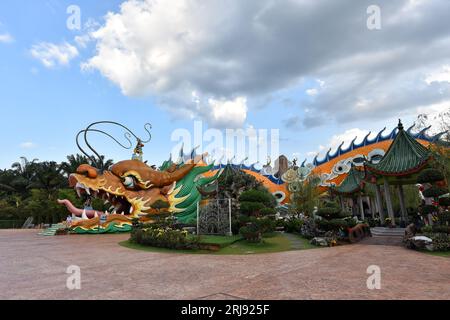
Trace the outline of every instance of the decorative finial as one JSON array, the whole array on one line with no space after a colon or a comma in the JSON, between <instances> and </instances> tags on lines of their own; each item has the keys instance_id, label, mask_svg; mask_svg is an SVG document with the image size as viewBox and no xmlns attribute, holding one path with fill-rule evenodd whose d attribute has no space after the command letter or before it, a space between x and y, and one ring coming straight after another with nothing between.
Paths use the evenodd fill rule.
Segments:
<instances>
[{"instance_id":1,"label":"decorative finial","mask_svg":"<svg viewBox=\"0 0 450 320\"><path fill-rule=\"evenodd\" d=\"M402 125L401 119L399 119L398 126L398 130L403 130L404 128L403 127L403 123Z\"/></svg>"},{"instance_id":2,"label":"decorative finial","mask_svg":"<svg viewBox=\"0 0 450 320\"><path fill-rule=\"evenodd\" d=\"M135 148L134 149L132 157L133 160L138 160L143 161L143 153L142 148L144 147L144 143L142 143L141 139L137 138L137 143Z\"/></svg>"}]
</instances>

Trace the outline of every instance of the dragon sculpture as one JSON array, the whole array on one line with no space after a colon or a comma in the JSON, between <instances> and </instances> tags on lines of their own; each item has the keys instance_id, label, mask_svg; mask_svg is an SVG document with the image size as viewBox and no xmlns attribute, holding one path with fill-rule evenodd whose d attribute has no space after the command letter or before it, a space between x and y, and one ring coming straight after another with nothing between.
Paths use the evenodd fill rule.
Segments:
<instances>
[{"instance_id":1,"label":"dragon sculpture","mask_svg":"<svg viewBox=\"0 0 450 320\"><path fill-rule=\"evenodd\" d=\"M83 164L78 167L75 173L69 175L69 186L74 188L79 198L98 198L111 205L111 212L96 210L92 208L77 208L67 199L57 201L61 204L65 205L72 215L71 230L77 233L105 233L125 231L131 231L132 219L137 218L143 221L152 220L152 215L164 212L172 213L180 222L186 223L195 221L197 204L216 181L221 172L205 177L204 173L210 171L213 165L207 165L202 161L203 157L195 157L177 164L169 160L164 162L160 168L154 168L139 160L133 154L133 159L121 161L114 164L107 170L102 171L88 164ZM142 156L143 141L137 138L140 156ZM87 127L87 131L101 132L103 131ZM82 148L79 149L86 154Z\"/></svg>"},{"instance_id":2,"label":"dragon sculpture","mask_svg":"<svg viewBox=\"0 0 450 320\"><path fill-rule=\"evenodd\" d=\"M216 190L217 179L224 169L222 164L215 166L204 161L205 155L196 156L195 149L186 157L181 153L177 164L168 159L158 168L148 165L142 161L143 154L142 148L146 142L134 135L128 128L113 122L105 121L92 124L77 134L77 144L81 151L90 158L92 163L97 162L78 145L78 138L83 132L86 144L102 162L102 159L87 141L87 132L100 132L112 138L123 147L131 149L131 141L129 147L125 147L109 134L96 128L95 124L106 123L116 124L128 130L125 136L128 140L133 135L137 142L132 159L118 162L104 171L87 164L81 165L69 178L70 187L74 187L80 197L98 197L111 204L111 213L98 211L90 208L78 209L68 200L58 200L65 205L73 216L72 230L79 233L94 233L130 231L132 218L138 218L142 221L151 220L152 215L161 212L171 212L180 222L189 223L196 221L197 204ZM318 176L320 180L320 188L323 193L332 185L338 185L344 180L352 166L362 166L366 159L375 162L381 159L397 134L396 128L390 134L383 136L384 129L370 140L368 133L361 143L355 143L356 137L347 148L343 149L343 142L332 155L330 149L322 160L314 158L313 163L306 164L306 159L299 167L296 160L290 164L284 156L280 156L277 161L280 165L278 169L272 168L270 159L261 169L257 169L254 164L247 166L243 163L233 164L229 161L229 166L253 176L265 186L277 199L281 208L291 201L291 196L296 190L296 186L311 175ZM425 132L430 128L426 128L412 135L417 141L426 146L437 142L443 133L429 136ZM408 129L409 133L413 126Z\"/></svg>"}]
</instances>

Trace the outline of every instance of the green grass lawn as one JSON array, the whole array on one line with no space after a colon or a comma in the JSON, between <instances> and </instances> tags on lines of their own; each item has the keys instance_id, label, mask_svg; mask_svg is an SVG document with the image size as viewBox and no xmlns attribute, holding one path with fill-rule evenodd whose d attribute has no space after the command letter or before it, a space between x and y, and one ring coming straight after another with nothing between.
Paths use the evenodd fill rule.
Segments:
<instances>
[{"instance_id":1,"label":"green grass lawn","mask_svg":"<svg viewBox=\"0 0 450 320\"><path fill-rule=\"evenodd\" d=\"M286 251L291 249L291 242L288 238L281 234L277 235L263 238L262 242L258 243L253 243L242 240L234 243L224 248L218 252L215 252L215 254L249 254L266 253L273 252Z\"/></svg>"},{"instance_id":2,"label":"green grass lawn","mask_svg":"<svg viewBox=\"0 0 450 320\"><path fill-rule=\"evenodd\" d=\"M242 239L243 238L239 235L227 236L205 235L201 235L203 236L200 236L200 242L206 244L211 244L220 245L222 248L232 244ZM191 236L194 237L196 236Z\"/></svg>"},{"instance_id":3,"label":"green grass lawn","mask_svg":"<svg viewBox=\"0 0 450 320\"><path fill-rule=\"evenodd\" d=\"M419 251L430 255L437 256L446 257L450 257L450 251L431 251L425 250L421 250Z\"/></svg>"},{"instance_id":4,"label":"green grass lawn","mask_svg":"<svg viewBox=\"0 0 450 320\"><path fill-rule=\"evenodd\" d=\"M127 248L145 251L151 252L166 253L170 253L174 254L178 253L191 254L207 254L211 253L211 251L205 250L178 250L163 248L147 246L138 244L131 242L128 240L120 242L119 241L119 246L120 245Z\"/></svg>"},{"instance_id":5,"label":"green grass lawn","mask_svg":"<svg viewBox=\"0 0 450 320\"><path fill-rule=\"evenodd\" d=\"M264 237L262 243L250 243L244 240L239 236L201 236L201 243L218 244L222 247L219 251L197 250L176 250L145 246L125 241L118 243L122 246L132 249L142 250L151 252L172 253L206 254L225 255L234 254L238 255L247 254L252 254L276 252L292 250L296 250L318 248L318 247L311 245L307 239L305 239L298 235L292 234L287 235L280 233L274 233Z\"/></svg>"}]
</instances>

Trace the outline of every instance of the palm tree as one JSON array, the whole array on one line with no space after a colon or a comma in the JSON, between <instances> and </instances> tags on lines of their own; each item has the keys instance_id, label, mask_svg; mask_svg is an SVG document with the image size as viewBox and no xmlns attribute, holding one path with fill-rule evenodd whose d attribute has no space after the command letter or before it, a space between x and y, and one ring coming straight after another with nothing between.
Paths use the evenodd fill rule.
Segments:
<instances>
[{"instance_id":1,"label":"palm tree","mask_svg":"<svg viewBox=\"0 0 450 320\"><path fill-rule=\"evenodd\" d=\"M90 161L86 156L79 154L75 154L77 155L70 155L66 156L67 160L66 162L62 162L59 167L62 174L66 176L67 177L72 173L76 172L76 170L80 165L84 164L88 164Z\"/></svg>"},{"instance_id":2,"label":"palm tree","mask_svg":"<svg viewBox=\"0 0 450 320\"><path fill-rule=\"evenodd\" d=\"M29 185L29 189L44 189L49 195L58 189L67 187L67 179L61 175L60 171L60 167L54 160L49 162L42 162L35 165L35 174L33 179Z\"/></svg>"},{"instance_id":3,"label":"palm tree","mask_svg":"<svg viewBox=\"0 0 450 320\"><path fill-rule=\"evenodd\" d=\"M86 156L79 154L74 155L67 155L67 162L62 162L59 167L61 172L67 177L72 173L76 172L76 170L80 165L84 164L88 164L92 166L97 168L102 171L107 170L114 163L112 159L104 160L105 157L102 154L101 160L95 159L96 161L94 162Z\"/></svg>"},{"instance_id":4,"label":"palm tree","mask_svg":"<svg viewBox=\"0 0 450 320\"><path fill-rule=\"evenodd\" d=\"M10 169L6 170L7 169L3 170L0 169L0 190L8 192L8 193L12 192L16 192L16 189L12 186L12 182L16 177L14 171Z\"/></svg>"},{"instance_id":5,"label":"palm tree","mask_svg":"<svg viewBox=\"0 0 450 320\"><path fill-rule=\"evenodd\" d=\"M317 175L311 175L304 181L298 181L294 182L296 188L292 188L293 202L295 207L298 214L302 213L307 216L312 216L315 209L319 204L319 199L320 193L319 189L320 179Z\"/></svg>"},{"instance_id":6,"label":"palm tree","mask_svg":"<svg viewBox=\"0 0 450 320\"><path fill-rule=\"evenodd\" d=\"M20 162L16 162L12 164L12 171L14 175L14 179L11 180L9 186L10 187L14 188L15 191L22 194L28 194L29 187L33 180L36 173L35 171L35 167L37 164L38 159L34 159L30 161L25 157L20 157L21 161Z\"/></svg>"},{"instance_id":7,"label":"palm tree","mask_svg":"<svg viewBox=\"0 0 450 320\"><path fill-rule=\"evenodd\" d=\"M95 167L101 171L109 170L109 167L114 164L114 161L111 159L109 159L105 161L105 156L103 155L100 156L101 159L95 159L95 162L91 161L90 161L92 166Z\"/></svg>"},{"instance_id":8,"label":"palm tree","mask_svg":"<svg viewBox=\"0 0 450 320\"><path fill-rule=\"evenodd\" d=\"M12 165L13 170L15 170L18 174L19 175L25 178L31 179L33 175L32 165L33 166L36 162L37 164L38 159L34 159L30 161L25 157L20 157L21 161L19 162L14 162Z\"/></svg>"}]
</instances>

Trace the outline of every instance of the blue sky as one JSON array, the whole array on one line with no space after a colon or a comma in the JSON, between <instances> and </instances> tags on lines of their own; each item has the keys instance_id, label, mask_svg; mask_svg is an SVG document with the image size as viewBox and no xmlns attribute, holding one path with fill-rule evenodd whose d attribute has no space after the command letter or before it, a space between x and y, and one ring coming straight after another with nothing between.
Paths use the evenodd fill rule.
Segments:
<instances>
[{"instance_id":1,"label":"blue sky","mask_svg":"<svg viewBox=\"0 0 450 320\"><path fill-rule=\"evenodd\" d=\"M282 1L275 7L260 7L263 2L249 1L246 6L236 0L225 10L214 3L198 9L194 1L181 1L186 7L172 6L166 1L153 6L150 14L143 9L145 1L132 2L121 8L122 1L18 1L6 0L0 2L0 107L1 114L0 139L0 168L7 168L22 155L31 159L63 161L66 155L78 152L74 139L77 132L92 122L102 120L120 121L145 137L144 122L152 123L152 140L144 149L146 159L157 164L166 159L175 143L169 138L176 128L192 129L194 119L203 120L206 126L222 129L228 127L280 129L280 151L290 157L295 153L301 160L334 145L341 139L348 141L357 133L361 139L366 132L393 128L401 116L408 125L419 112L439 112L448 109L449 88L445 69L449 64L449 46L439 43L448 36L435 31L443 27L433 24L433 12L442 10L446 2L416 8L406 1L391 7L386 6L387 30L377 30L378 34L370 33L362 26L356 33L341 34L343 46L330 44L330 37L311 27L319 20L325 32L329 21L321 7L331 2L326 1L309 10L316 19L286 16L292 3ZM434 35L429 52L422 50L403 67L401 48L413 49L420 41L402 30L404 8L424 14L417 27L428 40L427 32ZM332 22L347 31L347 23L358 23L366 18L364 3L356 8L344 0L340 9L348 15ZM51 67L43 62L44 43L75 49L77 54L64 61L53 58ZM92 138L98 151L115 160L130 158L130 151L121 149L105 138ZM81 10L82 30L69 30L66 26L67 6L77 4ZM186 33L189 41L182 45L173 39ZM191 92L199 93L202 101L193 105ZM128 36L109 40L125 27ZM127 64L128 58L143 69L135 70ZM398 37L389 27L395 17ZM423 80L437 74L443 76L434 82ZM232 27L217 26L214 22L223 18L227 25ZM116 60L111 53L119 47L121 58ZM86 45L81 45L75 38L87 36ZM434 48L441 48L442 56L433 57ZM245 107L236 105L239 97L244 99ZM270 19L263 16L265 11L271 11ZM256 27L247 23L259 19ZM375 66L377 70L370 75L368 70ZM282 31L275 39L269 35ZM105 15L114 11L115 18ZM32 54L35 47L41 55ZM385 101L396 102L394 107ZM285 31L295 29L292 35Z\"/></svg>"}]
</instances>

